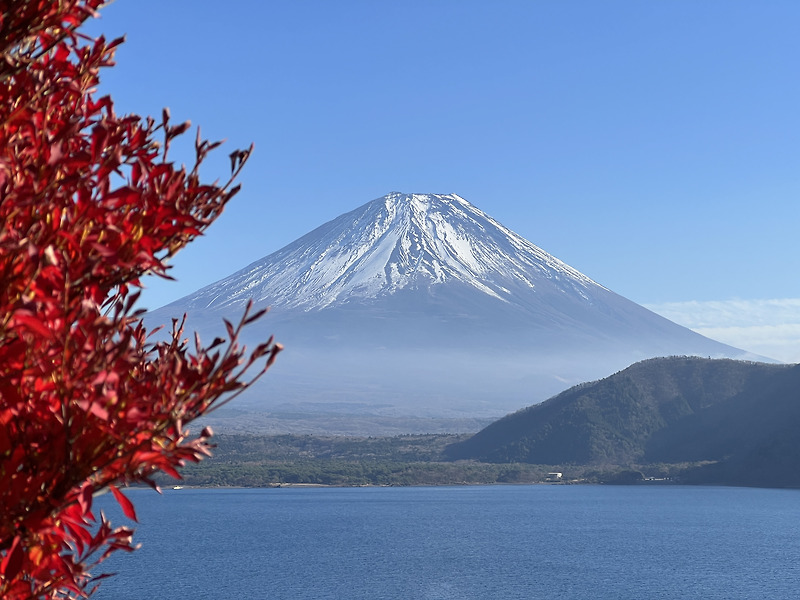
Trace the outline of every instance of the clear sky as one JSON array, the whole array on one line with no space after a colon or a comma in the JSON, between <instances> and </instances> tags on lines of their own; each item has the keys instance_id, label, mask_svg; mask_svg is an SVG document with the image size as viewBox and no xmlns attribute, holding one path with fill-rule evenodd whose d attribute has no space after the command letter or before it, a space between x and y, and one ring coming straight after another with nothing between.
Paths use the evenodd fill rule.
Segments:
<instances>
[{"instance_id":1,"label":"clear sky","mask_svg":"<svg viewBox=\"0 0 800 600\"><path fill-rule=\"evenodd\" d=\"M615 292L722 341L788 361L800 361L800 51L800 3L795 0L550 1L522 0L287 1L116 0L85 30L111 37L127 34L115 67L104 72L102 91L114 96L118 112L157 115L168 105L175 120L191 119L208 138L229 140L205 172L210 180L227 174L227 152L254 142L257 148L241 179L243 190L209 232L174 259L173 283L149 281L143 304L153 309L217 280L296 239L322 223L390 191L457 193L524 237Z\"/></svg>"}]
</instances>

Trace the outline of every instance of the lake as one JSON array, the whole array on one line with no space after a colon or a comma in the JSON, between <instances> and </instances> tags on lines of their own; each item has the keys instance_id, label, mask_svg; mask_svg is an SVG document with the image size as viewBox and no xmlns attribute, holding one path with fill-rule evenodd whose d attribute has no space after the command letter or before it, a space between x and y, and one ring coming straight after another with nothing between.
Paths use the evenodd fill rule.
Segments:
<instances>
[{"instance_id":1,"label":"lake","mask_svg":"<svg viewBox=\"0 0 800 600\"><path fill-rule=\"evenodd\" d=\"M411 488L166 489L162 496L145 489L127 490L141 520L135 539L143 545L136 553L113 556L104 566L120 574L102 583L99 600L203 599L404 599L711 599L796 598L800 587L800 491L717 487L537 485ZM108 495L97 500L116 524L127 523Z\"/></svg>"}]
</instances>

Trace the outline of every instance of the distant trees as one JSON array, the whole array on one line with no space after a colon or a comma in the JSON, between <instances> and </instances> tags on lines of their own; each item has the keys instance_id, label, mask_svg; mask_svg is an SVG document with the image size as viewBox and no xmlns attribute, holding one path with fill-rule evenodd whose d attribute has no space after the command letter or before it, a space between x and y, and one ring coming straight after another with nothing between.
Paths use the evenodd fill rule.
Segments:
<instances>
[{"instance_id":1,"label":"distant trees","mask_svg":"<svg viewBox=\"0 0 800 600\"><path fill-rule=\"evenodd\" d=\"M182 473L189 485L261 487L288 484L309 484L355 486L367 485L386 486L483 484L490 483L526 483L544 481L547 472L554 470L552 466L512 464L482 464L469 461L451 462L443 460L442 451L448 444L470 436L451 434L427 434L361 438L291 435L263 436L241 435L219 435L214 461L188 466ZM577 477L576 470L567 468L573 478Z\"/></svg>"},{"instance_id":2,"label":"distant trees","mask_svg":"<svg viewBox=\"0 0 800 600\"><path fill-rule=\"evenodd\" d=\"M116 115L111 98L95 95L101 68L111 67L115 48L122 40L89 39L76 31L104 0L18 0L0 3L0 399L0 599L84 597L94 588L91 569L113 551L133 549L130 528L116 528L93 510L93 495L111 489L126 515L135 520L135 508L119 489L132 481L150 483L158 471L178 477L177 468L208 453L209 430L192 440L184 426L248 385L269 367L281 347L270 340L249 354L236 341L242 327L260 315L247 310L238 325L228 324L228 339L190 348L183 339L183 323L175 320L168 341L154 342L134 307L142 274L166 275L166 260L207 228L239 189L232 184L251 150L232 152L232 178L223 185L201 183L198 168L216 144L197 138L193 168L177 167L167 158L171 142L189 129L189 122L173 125L166 109L160 120Z\"/></svg>"}]
</instances>

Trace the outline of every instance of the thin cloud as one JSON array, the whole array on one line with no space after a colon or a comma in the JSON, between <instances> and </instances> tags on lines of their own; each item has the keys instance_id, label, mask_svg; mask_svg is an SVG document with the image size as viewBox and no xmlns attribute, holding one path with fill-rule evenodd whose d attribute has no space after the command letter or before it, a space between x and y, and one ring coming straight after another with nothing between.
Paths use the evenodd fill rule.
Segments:
<instances>
[{"instance_id":1,"label":"thin cloud","mask_svg":"<svg viewBox=\"0 0 800 600\"><path fill-rule=\"evenodd\" d=\"M788 363L800 363L800 298L782 299L707 301L677 302L645 305L647 308L675 322L713 339L754 353Z\"/></svg>"}]
</instances>

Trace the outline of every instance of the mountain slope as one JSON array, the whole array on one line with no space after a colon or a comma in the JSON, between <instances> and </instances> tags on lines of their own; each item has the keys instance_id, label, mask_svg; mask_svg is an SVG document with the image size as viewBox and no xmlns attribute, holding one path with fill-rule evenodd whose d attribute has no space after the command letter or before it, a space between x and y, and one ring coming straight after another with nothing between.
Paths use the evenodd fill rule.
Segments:
<instances>
[{"instance_id":1,"label":"mountain slope","mask_svg":"<svg viewBox=\"0 0 800 600\"><path fill-rule=\"evenodd\" d=\"M250 298L278 307L317 310L359 301L371 302L394 295L401 290L430 291L434 286L460 284L494 299L523 308L530 307L526 293L533 289L540 293L557 290L588 299L587 292L602 288L588 278L504 227L457 195L409 194L392 193L362 206L318 228L277 252L253 263L241 271L192 295L188 303L191 308L220 308L242 304Z\"/></svg>"},{"instance_id":2,"label":"mountain slope","mask_svg":"<svg viewBox=\"0 0 800 600\"><path fill-rule=\"evenodd\" d=\"M189 313L189 325L209 337L221 332L221 318L235 319L249 299L272 307L269 316L247 331L252 344L272 333L287 347L274 369L248 397L261 410L327 412L335 403L337 411L385 416L410 415L433 417L497 417L524 404L539 401L572 384L593 379L647 357L677 354L742 357L746 354L685 329L608 290L500 224L457 195L391 193L336 218L267 257L148 316L150 322L167 322L171 316Z\"/></svg>"},{"instance_id":3,"label":"mountain slope","mask_svg":"<svg viewBox=\"0 0 800 600\"><path fill-rule=\"evenodd\" d=\"M695 479L709 482L755 484L769 480L787 485L800 485L800 477L791 464L800 457L800 447L795 438L800 419L800 367L691 357L673 357L646 360L602 380L576 386L540 404L523 409L490 425L468 440L448 447L446 454L453 459L470 458L493 462L522 462L546 464L620 465L706 461L719 461L715 465L694 473Z\"/></svg>"}]
</instances>

